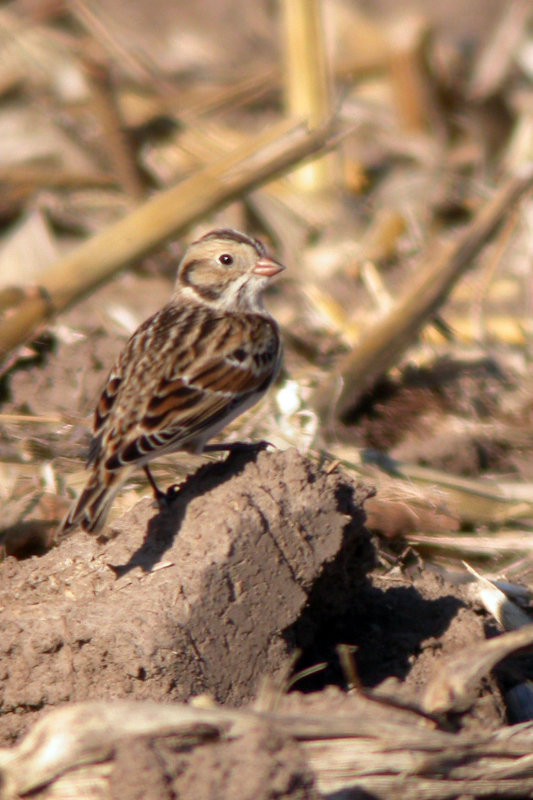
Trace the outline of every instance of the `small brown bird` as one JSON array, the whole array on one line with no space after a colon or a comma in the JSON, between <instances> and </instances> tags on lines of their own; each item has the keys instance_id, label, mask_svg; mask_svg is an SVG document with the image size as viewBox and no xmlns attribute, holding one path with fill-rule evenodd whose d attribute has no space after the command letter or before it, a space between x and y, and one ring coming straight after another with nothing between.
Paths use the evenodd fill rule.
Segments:
<instances>
[{"instance_id":1,"label":"small brown bird","mask_svg":"<svg viewBox=\"0 0 533 800\"><path fill-rule=\"evenodd\" d=\"M272 384L280 366L281 348L278 325L262 305L262 295L268 284L284 267L269 255L261 242L234 230L224 229L210 232L189 246L179 266L174 291L168 304L142 324L130 338L110 373L95 412L93 434L88 460L90 475L86 486L63 522L60 531L65 532L79 524L87 531L95 531L102 527L114 497L133 470L140 466L144 467L157 498L161 498L147 465L151 459L179 450L201 454L209 440L233 419L257 402Z\"/></svg>"}]
</instances>

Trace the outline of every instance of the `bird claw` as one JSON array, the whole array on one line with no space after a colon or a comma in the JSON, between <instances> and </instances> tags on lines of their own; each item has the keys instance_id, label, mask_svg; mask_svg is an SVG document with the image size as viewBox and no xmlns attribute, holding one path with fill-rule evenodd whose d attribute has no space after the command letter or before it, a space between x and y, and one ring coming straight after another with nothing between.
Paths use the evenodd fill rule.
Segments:
<instances>
[{"instance_id":1,"label":"bird claw","mask_svg":"<svg viewBox=\"0 0 533 800\"><path fill-rule=\"evenodd\" d=\"M169 486L165 495L165 500L167 503L171 503L175 500L178 495L180 491L180 484L173 484Z\"/></svg>"},{"instance_id":2,"label":"bird claw","mask_svg":"<svg viewBox=\"0 0 533 800\"><path fill-rule=\"evenodd\" d=\"M165 492L158 489L157 492L154 496L154 502L161 513L167 510L179 494L179 484L172 484Z\"/></svg>"},{"instance_id":3,"label":"bird claw","mask_svg":"<svg viewBox=\"0 0 533 800\"><path fill-rule=\"evenodd\" d=\"M275 445L270 442L266 440L260 440L260 441L256 443L256 445L257 449L261 451L269 448L278 449Z\"/></svg>"}]
</instances>

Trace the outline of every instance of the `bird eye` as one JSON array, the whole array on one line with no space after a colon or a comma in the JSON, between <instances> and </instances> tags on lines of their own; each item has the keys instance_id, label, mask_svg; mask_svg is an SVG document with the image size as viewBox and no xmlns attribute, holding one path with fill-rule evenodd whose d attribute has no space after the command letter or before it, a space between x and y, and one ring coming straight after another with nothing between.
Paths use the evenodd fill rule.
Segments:
<instances>
[{"instance_id":1,"label":"bird eye","mask_svg":"<svg viewBox=\"0 0 533 800\"><path fill-rule=\"evenodd\" d=\"M227 253L223 253L225 254L220 255L218 259L218 261L222 264L227 266L232 265L234 261L233 256Z\"/></svg>"}]
</instances>

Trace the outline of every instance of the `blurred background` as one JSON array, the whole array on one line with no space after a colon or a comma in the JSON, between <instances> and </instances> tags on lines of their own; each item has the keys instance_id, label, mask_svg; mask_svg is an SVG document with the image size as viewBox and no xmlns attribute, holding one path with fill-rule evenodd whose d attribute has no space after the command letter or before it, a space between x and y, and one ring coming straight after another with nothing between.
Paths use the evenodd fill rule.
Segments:
<instances>
[{"instance_id":1,"label":"blurred background","mask_svg":"<svg viewBox=\"0 0 533 800\"><path fill-rule=\"evenodd\" d=\"M379 535L386 564L401 564L423 558L445 571L461 570L463 557L514 578L529 579L533 517L531 279L533 207L529 194L533 148L533 10L529 0L414 1L372 0L199 0L195 3L163 0L13 0L0 5L0 348L3 353L0 420L0 498L3 516L2 553L23 556L48 548L53 529L84 480L83 463L96 396L115 357L134 328L168 299L180 255L188 240L216 225L237 227L262 238L289 267L267 301L282 326L286 364L271 395L224 434L225 440L264 438L279 447L294 446L377 487L377 495L366 503L369 526ZM117 502L115 512L121 513L149 491L139 474ZM159 479L175 482L176 459L166 459L155 469ZM148 202L160 194L157 212Z\"/></svg>"}]
</instances>

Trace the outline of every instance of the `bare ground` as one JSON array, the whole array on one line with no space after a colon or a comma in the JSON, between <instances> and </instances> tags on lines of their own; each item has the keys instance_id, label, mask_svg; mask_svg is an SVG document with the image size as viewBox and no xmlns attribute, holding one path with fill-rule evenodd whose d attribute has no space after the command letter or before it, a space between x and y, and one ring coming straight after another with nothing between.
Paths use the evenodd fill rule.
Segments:
<instances>
[{"instance_id":1,"label":"bare ground","mask_svg":"<svg viewBox=\"0 0 533 800\"><path fill-rule=\"evenodd\" d=\"M413 577L372 573L376 553L364 524L363 502L369 491L334 472L329 474L293 450L282 452L248 452L231 455L226 462L206 465L188 479L161 514L147 498L111 526L109 539L97 539L83 532L73 534L43 556L19 561L9 557L0 566L1 644L0 672L3 676L0 724L3 742L15 741L46 708L75 700L129 698L182 702L204 692L220 703L240 704L252 700L264 675L277 676L298 648L303 667L326 660L327 671L301 685L308 690L331 683L343 683L334 648L341 641L358 646L357 662L363 684L374 688L390 677L402 680L402 694L416 700L438 658L484 636L482 619L465 603L460 592L429 571L415 570ZM491 726L503 721L499 692L492 686L484 692L465 724Z\"/></svg>"}]
</instances>

